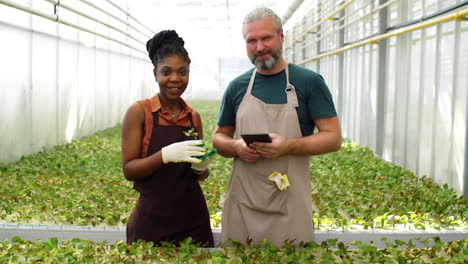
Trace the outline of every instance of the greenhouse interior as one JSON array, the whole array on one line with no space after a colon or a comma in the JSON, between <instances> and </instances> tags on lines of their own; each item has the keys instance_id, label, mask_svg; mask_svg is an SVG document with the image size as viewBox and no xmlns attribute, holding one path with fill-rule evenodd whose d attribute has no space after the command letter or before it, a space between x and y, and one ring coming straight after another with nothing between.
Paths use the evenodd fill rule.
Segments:
<instances>
[{"instance_id":1,"label":"greenhouse interior","mask_svg":"<svg viewBox=\"0 0 468 264\"><path fill-rule=\"evenodd\" d=\"M260 0L256 1L186 0L163 1L159 0L0 0L0 127L0 254L0 263L410 263L467 263L468 245L468 0ZM249 98L254 77L261 82L278 64L284 62L285 81L295 86L292 97L288 86L285 90L283 105L290 105L290 97L300 101L296 112L300 122L281 117L274 126L281 132L292 123L297 136L270 136L273 141L316 138L336 119L341 143L339 149L313 154L290 154L275 158L263 157L261 143L256 154L262 157L251 166L279 163L282 157L307 163L306 196L307 209L289 213L290 218L267 232L272 234L294 229L295 218L310 211L312 241L285 239L282 245L273 244L265 237L253 244L249 235L245 241L226 239L223 234L231 220L222 217L224 211L234 218L244 209L230 211L234 200L244 206L233 190L239 171L251 167L240 154L230 155L224 144L226 134L241 142L240 136L229 128L257 133L240 121L247 99L234 106L233 90L246 78L243 98ZM203 247L187 235L181 243L157 242L142 238L130 244L127 239L143 194L126 166L145 157L140 151L149 122L142 101L156 97L161 110L151 133L164 126L161 122L165 105L178 88L166 88L162 99L165 72L159 72L158 64L169 61L149 54L149 40L166 30L175 30L190 58L174 52L191 69L178 74L187 87L178 96L200 115L187 114L181 104L175 119L186 114L189 126L203 128L203 150L217 147L217 153L201 161L171 160L172 164L196 173L197 164L210 171L205 180L192 180L204 197L214 246ZM282 24L272 35L256 35L252 33L265 17L246 17L252 10L265 7L277 14ZM337 111L331 116L312 117L317 108L308 104L317 96L308 86L321 86L320 96ZM159 158L150 175L157 175L159 168L173 168L165 161L170 158L169 146L164 145L149 157ZM276 182L279 196L296 189L293 170ZM131 110L140 104L141 122L137 133L129 129ZM320 84L295 81L300 71L322 76ZM266 55L250 54L254 41L257 49L264 44ZM308 120L312 130L305 135L301 116ZM222 126L236 106L232 125ZM246 227L229 227L231 233L254 227L246 223ZM292 183L289 189L280 189L278 181ZM278 51L267 47L277 40ZM262 113L251 111L251 121ZM260 100L258 105L279 104ZM265 55L275 62L269 67ZM304 113L300 113L301 103L306 103ZM137 140L127 139L131 135L139 134ZM272 179L261 179L276 187Z\"/></svg>"}]
</instances>

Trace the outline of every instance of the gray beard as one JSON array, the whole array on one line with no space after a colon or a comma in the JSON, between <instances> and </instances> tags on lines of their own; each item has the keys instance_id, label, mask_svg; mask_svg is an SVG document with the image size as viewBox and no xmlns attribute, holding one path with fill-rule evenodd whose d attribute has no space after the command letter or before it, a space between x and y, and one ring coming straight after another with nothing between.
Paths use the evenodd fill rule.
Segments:
<instances>
[{"instance_id":1,"label":"gray beard","mask_svg":"<svg viewBox=\"0 0 468 264\"><path fill-rule=\"evenodd\" d=\"M269 59L265 60L257 60L254 58L250 58L252 63L256 66L256 68L263 70L269 70L277 63L279 59L282 55L282 44L277 51L278 52L273 52L270 54L271 56Z\"/></svg>"},{"instance_id":2,"label":"gray beard","mask_svg":"<svg viewBox=\"0 0 468 264\"><path fill-rule=\"evenodd\" d=\"M272 68L276 63L278 59L272 56L269 59L265 60L257 60L253 61L254 65L258 68L264 70L268 70Z\"/></svg>"}]
</instances>

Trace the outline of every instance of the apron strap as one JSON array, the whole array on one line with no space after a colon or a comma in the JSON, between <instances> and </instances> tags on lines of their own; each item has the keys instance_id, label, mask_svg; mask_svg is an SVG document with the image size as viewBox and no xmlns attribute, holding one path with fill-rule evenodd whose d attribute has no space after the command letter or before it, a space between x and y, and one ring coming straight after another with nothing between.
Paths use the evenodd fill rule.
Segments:
<instances>
[{"instance_id":1,"label":"apron strap","mask_svg":"<svg viewBox=\"0 0 468 264\"><path fill-rule=\"evenodd\" d=\"M287 84L285 90L286 95L287 93L287 103L296 108L297 107L299 106L297 96L295 87L289 82L289 63L286 62L286 66L287 65L285 69L286 76L286 80Z\"/></svg>"},{"instance_id":2,"label":"apron strap","mask_svg":"<svg viewBox=\"0 0 468 264\"><path fill-rule=\"evenodd\" d=\"M190 112L188 112L188 117L192 128L196 128L195 127L192 117L192 113Z\"/></svg>"},{"instance_id":3,"label":"apron strap","mask_svg":"<svg viewBox=\"0 0 468 264\"><path fill-rule=\"evenodd\" d=\"M246 95L249 95L250 97L252 89L254 82L257 70L255 67L254 70L251 76L248 87L246 93Z\"/></svg>"}]
</instances>

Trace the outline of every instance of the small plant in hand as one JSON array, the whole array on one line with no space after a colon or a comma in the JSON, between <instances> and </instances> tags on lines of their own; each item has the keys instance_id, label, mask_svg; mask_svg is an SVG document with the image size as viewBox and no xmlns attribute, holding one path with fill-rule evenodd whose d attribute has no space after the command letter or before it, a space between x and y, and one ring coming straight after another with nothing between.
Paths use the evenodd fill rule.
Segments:
<instances>
[{"instance_id":1,"label":"small plant in hand","mask_svg":"<svg viewBox=\"0 0 468 264\"><path fill-rule=\"evenodd\" d=\"M198 133L194 131L196 130L193 128L192 128L188 130L183 132L184 134L185 135L189 137L193 137L195 140L198 139Z\"/></svg>"},{"instance_id":2,"label":"small plant in hand","mask_svg":"<svg viewBox=\"0 0 468 264\"><path fill-rule=\"evenodd\" d=\"M198 160L203 161L207 158L217 153L217 149L212 147L211 143L208 142L204 140L202 140L202 143L198 146L200 146L204 148L205 155L201 156L197 156L194 158L200 159ZM194 139L198 139L198 133L194 131L196 130L193 128L183 132L186 136L193 137Z\"/></svg>"}]
</instances>

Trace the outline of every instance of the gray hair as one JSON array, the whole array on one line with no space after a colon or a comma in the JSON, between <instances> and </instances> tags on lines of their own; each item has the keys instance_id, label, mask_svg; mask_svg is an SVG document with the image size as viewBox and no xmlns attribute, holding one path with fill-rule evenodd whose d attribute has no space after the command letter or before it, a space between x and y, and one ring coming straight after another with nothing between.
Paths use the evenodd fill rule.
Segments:
<instances>
[{"instance_id":1,"label":"gray hair","mask_svg":"<svg viewBox=\"0 0 468 264\"><path fill-rule=\"evenodd\" d=\"M276 25L276 29L278 33L282 30L282 23L280 18L274 11L269 8L265 7L260 7L253 10L246 15L243 22L243 25L262 19L266 17L272 17Z\"/></svg>"}]
</instances>

